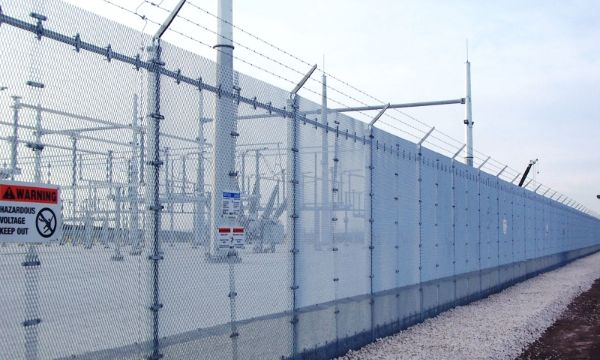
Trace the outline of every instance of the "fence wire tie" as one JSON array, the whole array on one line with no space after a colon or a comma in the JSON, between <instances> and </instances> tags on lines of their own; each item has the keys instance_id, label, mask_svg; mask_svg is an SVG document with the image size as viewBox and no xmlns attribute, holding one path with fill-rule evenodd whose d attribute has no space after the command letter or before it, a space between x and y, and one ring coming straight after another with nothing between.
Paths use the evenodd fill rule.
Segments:
<instances>
[{"instance_id":1,"label":"fence wire tie","mask_svg":"<svg viewBox=\"0 0 600 360\"><path fill-rule=\"evenodd\" d=\"M113 53L111 45L109 44L106 49L106 57L108 62L112 62L111 61L113 57Z\"/></svg>"},{"instance_id":2,"label":"fence wire tie","mask_svg":"<svg viewBox=\"0 0 600 360\"><path fill-rule=\"evenodd\" d=\"M222 88L221 84L219 84L217 90L217 97L220 99L222 95Z\"/></svg>"},{"instance_id":3,"label":"fence wire tie","mask_svg":"<svg viewBox=\"0 0 600 360\"><path fill-rule=\"evenodd\" d=\"M181 82L181 69L177 69L175 79L177 85L179 85Z\"/></svg>"},{"instance_id":4,"label":"fence wire tie","mask_svg":"<svg viewBox=\"0 0 600 360\"><path fill-rule=\"evenodd\" d=\"M202 92L203 88L203 81L202 77L199 77L197 81L198 83L198 88L199 92Z\"/></svg>"},{"instance_id":5,"label":"fence wire tie","mask_svg":"<svg viewBox=\"0 0 600 360\"><path fill-rule=\"evenodd\" d=\"M238 106L240 103L241 91L241 87L237 86L234 86L233 88L236 94L236 102Z\"/></svg>"},{"instance_id":6,"label":"fence wire tie","mask_svg":"<svg viewBox=\"0 0 600 360\"><path fill-rule=\"evenodd\" d=\"M40 324L42 320L39 318L35 318L37 319L32 319L24 321L22 324L25 327L34 326Z\"/></svg>"},{"instance_id":7,"label":"fence wire tie","mask_svg":"<svg viewBox=\"0 0 600 360\"><path fill-rule=\"evenodd\" d=\"M74 41L75 51L79 53L81 48L81 38L79 33L77 33L74 37Z\"/></svg>"}]
</instances>

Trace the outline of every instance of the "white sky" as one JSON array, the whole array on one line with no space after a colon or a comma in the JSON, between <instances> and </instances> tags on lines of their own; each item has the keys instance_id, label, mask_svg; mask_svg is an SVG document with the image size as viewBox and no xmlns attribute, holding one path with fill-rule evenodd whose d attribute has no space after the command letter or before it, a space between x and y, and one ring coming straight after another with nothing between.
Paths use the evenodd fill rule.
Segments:
<instances>
[{"instance_id":1,"label":"white sky","mask_svg":"<svg viewBox=\"0 0 600 360\"><path fill-rule=\"evenodd\" d=\"M600 214L600 200L595 199L600 190L600 53L599 1L490 1L320 0L289 1L279 0L234 1L234 24L309 62L322 65L324 55L326 71L384 101L393 103L460 98L464 96L465 38L469 39L469 56L472 63L473 115L475 123L474 141L476 149L522 172L530 159L540 158L536 180L570 196ZM432 109L414 109L406 112L463 142L464 132L464 108L457 105ZM67 0L72 3L138 29L145 25L140 19L101 0ZM233 40L276 59L299 72L306 72L310 66L285 55L236 30ZM302 75L255 55L238 45L235 51L236 55L296 82ZM172 24L173 28L211 45L216 42L216 35L179 18ZM110 0L132 10L139 5L138 12L160 22L167 13L140 0ZM215 32L217 20L189 4L185 6L180 14ZM214 50L169 32L165 39L214 59ZM236 67L241 71L287 89L294 85L239 62ZM373 105L377 102L330 79L329 84ZM216 14L217 0L187 0L197 6ZM399 114L390 113L395 117L414 125L422 130L427 128ZM171 10L177 0L152 0ZM356 103L330 91L330 97L352 105ZM306 85L319 92L319 83L313 82ZM144 30L152 32L157 28L149 23ZM317 100L314 95L303 90L305 96ZM394 123L389 117L385 122Z\"/></svg>"}]
</instances>

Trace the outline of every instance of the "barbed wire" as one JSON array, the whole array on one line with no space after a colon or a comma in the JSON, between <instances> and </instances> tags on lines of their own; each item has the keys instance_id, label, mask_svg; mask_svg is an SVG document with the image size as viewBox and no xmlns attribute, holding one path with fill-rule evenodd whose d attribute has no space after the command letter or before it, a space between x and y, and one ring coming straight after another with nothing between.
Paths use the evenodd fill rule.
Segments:
<instances>
[{"instance_id":1,"label":"barbed wire","mask_svg":"<svg viewBox=\"0 0 600 360\"><path fill-rule=\"evenodd\" d=\"M189 0L187 4L229 25L243 33L287 56L307 66L312 66L312 64L289 52L234 24L225 20ZM392 119L422 134L426 133L432 126L407 113L398 109L390 109L395 112L423 126L427 126L427 130L420 129L414 125L386 113L382 119L382 123L396 130L419 139L419 136L399 127L384 119ZM137 16L141 19L159 26L160 23L137 11L145 2L164 11L170 11L162 6L163 0L157 3L149 0L145 0L133 10L127 8L110 0L103 0L104 2ZM282 67L297 74L304 75L303 72L276 59L239 42L235 42L231 39L221 36L245 49ZM382 103L386 102L319 68L318 69L321 73L332 79L370 99ZM463 142L437 129L430 137L451 147L462 146ZM295 84L294 81L258 65L236 56L231 56L236 60L290 84ZM504 173L519 174L515 169L490 157L486 165L495 163L494 167L501 170L505 165ZM197 43L217 51L213 46L180 31L170 28L170 31ZM327 89L343 96L362 105L368 105L367 103L336 88L328 85ZM215 31L208 28L183 16L178 17L203 30L219 36ZM488 159L488 155L474 148L474 158L484 161ZM334 98L328 97L329 101L345 107L350 106ZM322 94L308 87L304 87L305 90L317 96ZM452 154L452 151L440 145L436 146ZM369 114L361 111L357 113L370 118ZM320 80L311 78L311 80L322 84ZM455 142L452 145L449 141ZM448 140L440 138L442 136Z\"/></svg>"}]
</instances>

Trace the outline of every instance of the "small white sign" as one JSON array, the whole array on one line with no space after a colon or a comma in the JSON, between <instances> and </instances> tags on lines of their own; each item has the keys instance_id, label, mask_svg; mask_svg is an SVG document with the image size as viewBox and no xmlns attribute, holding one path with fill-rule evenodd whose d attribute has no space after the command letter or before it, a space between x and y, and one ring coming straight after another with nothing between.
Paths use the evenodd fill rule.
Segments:
<instances>
[{"instance_id":1,"label":"small white sign","mask_svg":"<svg viewBox=\"0 0 600 360\"><path fill-rule=\"evenodd\" d=\"M219 227L218 230L218 248L221 249L226 249L233 248L234 244L233 243L232 228L228 227Z\"/></svg>"},{"instance_id":2,"label":"small white sign","mask_svg":"<svg viewBox=\"0 0 600 360\"><path fill-rule=\"evenodd\" d=\"M47 243L54 240L60 240L62 236L62 216L60 194L60 187L52 185L7 181L0 181L0 242L33 243Z\"/></svg>"},{"instance_id":3,"label":"small white sign","mask_svg":"<svg viewBox=\"0 0 600 360\"><path fill-rule=\"evenodd\" d=\"M228 192L222 192L222 216L228 218L236 218L239 216L241 208L241 196L240 192Z\"/></svg>"},{"instance_id":4,"label":"small white sign","mask_svg":"<svg viewBox=\"0 0 600 360\"><path fill-rule=\"evenodd\" d=\"M233 239L234 247L238 249L244 249L245 247L246 238L245 233L245 229L242 227L234 227L233 229L232 227L233 235Z\"/></svg>"}]
</instances>

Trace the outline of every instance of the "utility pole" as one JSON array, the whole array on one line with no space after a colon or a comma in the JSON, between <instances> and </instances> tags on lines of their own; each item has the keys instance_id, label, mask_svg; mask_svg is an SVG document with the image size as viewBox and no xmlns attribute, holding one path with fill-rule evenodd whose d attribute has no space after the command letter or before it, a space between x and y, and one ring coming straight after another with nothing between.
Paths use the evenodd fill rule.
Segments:
<instances>
[{"instance_id":1,"label":"utility pole","mask_svg":"<svg viewBox=\"0 0 600 360\"><path fill-rule=\"evenodd\" d=\"M466 88L465 107L466 119L463 121L466 126L466 138L465 159L465 163L469 166L473 167L473 131L472 108L471 83L470 62L468 58L468 46L467 49L467 59L465 64L466 66Z\"/></svg>"},{"instance_id":2,"label":"utility pole","mask_svg":"<svg viewBox=\"0 0 600 360\"><path fill-rule=\"evenodd\" d=\"M213 194L211 201L211 220L209 256L215 259L227 256L225 250L219 250L218 237L217 231L219 227L231 227L235 225L236 219L223 216L223 192L237 192L239 188L235 166L235 153L237 132L236 105L228 96L219 96L216 100L216 109L214 139L213 137L214 150L212 154L212 173ZM217 86L222 92L233 93L234 89L233 51L232 0L220 0L218 6L217 45L213 46L217 52L216 80Z\"/></svg>"}]
</instances>

